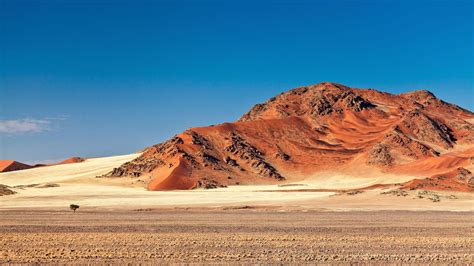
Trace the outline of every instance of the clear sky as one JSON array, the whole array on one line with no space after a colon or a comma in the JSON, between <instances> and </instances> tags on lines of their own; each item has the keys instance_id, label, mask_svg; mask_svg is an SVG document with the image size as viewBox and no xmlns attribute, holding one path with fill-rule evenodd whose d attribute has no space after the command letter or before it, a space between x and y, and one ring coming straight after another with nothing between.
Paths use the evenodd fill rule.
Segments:
<instances>
[{"instance_id":1,"label":"clear sky","mask_svg":"<svg viewBox=\"0 0 474 266\"><path fill-rule=\"evenodd\" d=\"M61 159L72 156L87 157L126 154L160 142L189 127L202 126L235 120L255 104L294 87L328 81L338 82L353 87L374 88L393 93L399 93L419 89L428 89L444 100L474 111L473 38L473 0L397 1L393 0L353 1L320 0L310 1L133 1L0 0L0 159L12 159L29 162Z\"/></svg>"}]
</instances>

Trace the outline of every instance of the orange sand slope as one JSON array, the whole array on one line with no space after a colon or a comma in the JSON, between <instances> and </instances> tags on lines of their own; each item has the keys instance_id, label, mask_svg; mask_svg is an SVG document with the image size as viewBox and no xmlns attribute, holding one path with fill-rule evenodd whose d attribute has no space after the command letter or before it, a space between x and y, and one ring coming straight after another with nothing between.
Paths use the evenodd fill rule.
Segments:
<instances>
[{"instance_id":1,"label":"orange sand slope","mask_svg":"<svg viewBox=\"0 0 474 266\"><path fill-rule=\"evenodd\" d=\"M80 157L71 157L69 158L64 160L56 164L64 164L77 163L85 161L85 159Z\"/></svg>"},{"instance_id":2,"label":"orange sand slope","mask_svg":"<svg viewBox=\"0 0 474 266\"><path fill-rule=\"evenodd\" d=\"M141 156L116 168L105 176L112 177L132 177L145 184L151 190L211 188L245 184L283 184L321 177L322 173L331 173L359 178L370 176L401 175L424 178L453 171L461 167L472 170L474 153L474 114L455 105L444 102L425 90L396 95L369 89L356 89L334 83L324 83L297 88L274 97L262 104L258 104L236 122L207 127L191 128L163 143L144 149ZM472 183L467 181L451 188L463 191L472 191Z\"/></svg>"}]
</instances>

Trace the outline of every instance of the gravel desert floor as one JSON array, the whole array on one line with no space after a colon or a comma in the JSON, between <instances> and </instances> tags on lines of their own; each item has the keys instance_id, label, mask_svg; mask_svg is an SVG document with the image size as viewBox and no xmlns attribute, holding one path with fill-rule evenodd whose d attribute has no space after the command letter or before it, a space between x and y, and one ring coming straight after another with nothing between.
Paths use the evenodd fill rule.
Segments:
<instances>
[{"instance_id":1,"label":"gravel desert floor","mask_svg":"<svg viewBox=\"0 0 474 266\"><path fill-rule=\"evenodd\" d=\"M76 213L66 210L49 210L43 209L31 210L21 209L0 211L0 263L77 263L81 264L166 263L280 263L286 264L303 263L348 263L355 262L378 263L452 263L467 264L473 261L474 212L437 212L415 211L328 212L312 210L244 206L207 209L203 208L172 208L127 210L113 209L79 209Z\"/></svg>"}]
</instances>

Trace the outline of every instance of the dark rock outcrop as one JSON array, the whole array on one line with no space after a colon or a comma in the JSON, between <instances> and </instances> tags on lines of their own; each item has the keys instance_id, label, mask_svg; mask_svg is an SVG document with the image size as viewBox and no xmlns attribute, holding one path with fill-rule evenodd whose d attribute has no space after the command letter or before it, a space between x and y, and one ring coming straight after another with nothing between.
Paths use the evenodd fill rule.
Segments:
<instances>
[{"instance_id":1,"label":"dark rock outcrop","mask_svg":"<svg viewBox=\"0 0 474 266\"><path fill-rule=\"evenodd\" d=\"M240 136L235 133L232 133L231 138L231 143L225 149L225 151L229 152L240 159L242 161L246 162L246 164L257 170L259 174L265 177L270 177L279 180L285 179L278 171L263 158L263 153L253 146L247 142Z\"/></svg>"},{"instance_id":2,"label":"dark rock outcrop","mask_svg":"<svg viewBox=\"0 0 474 266\"><path fill-rule=\"evenodd\" d=\"M389 148L384 144L377 144L372 148L368 154L367 164L385 167L390 166L392 165L394 160L391 154L390 153Z\"/></svg>"}]
</instances>

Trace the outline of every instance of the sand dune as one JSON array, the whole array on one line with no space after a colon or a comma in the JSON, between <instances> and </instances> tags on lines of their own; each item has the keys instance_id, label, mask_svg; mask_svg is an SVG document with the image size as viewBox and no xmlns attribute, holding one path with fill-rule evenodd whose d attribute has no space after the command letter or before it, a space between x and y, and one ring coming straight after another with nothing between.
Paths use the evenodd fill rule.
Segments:
<instances>
[{"instance_id":1,"label":"sand dune","mask_svg":"<svg viewBox=\"0 0 474 266\"><path fill-rule=\"evenodd\" d=\"M86 159L79 157L72 157L68 158L56 164L62 164L77 163L82 162Z\"/></svg>"},{"instance_id":2,"label":"sand dune","mask_svg":"<svg viewBox=\"0 0 474 266\"><path fill-rule=\"evenodd\" d=\"M45 183L53 183L70 182L79 179L87 179L94 180L95 177L105 174L115 167L116 167L139 156L141 154L131 154L129 155L87 159L84 161L79 163L67 164L62 164L36 168L6 173L0 173L0 184L11 186Z\"/></svg>"}]
</instances>

